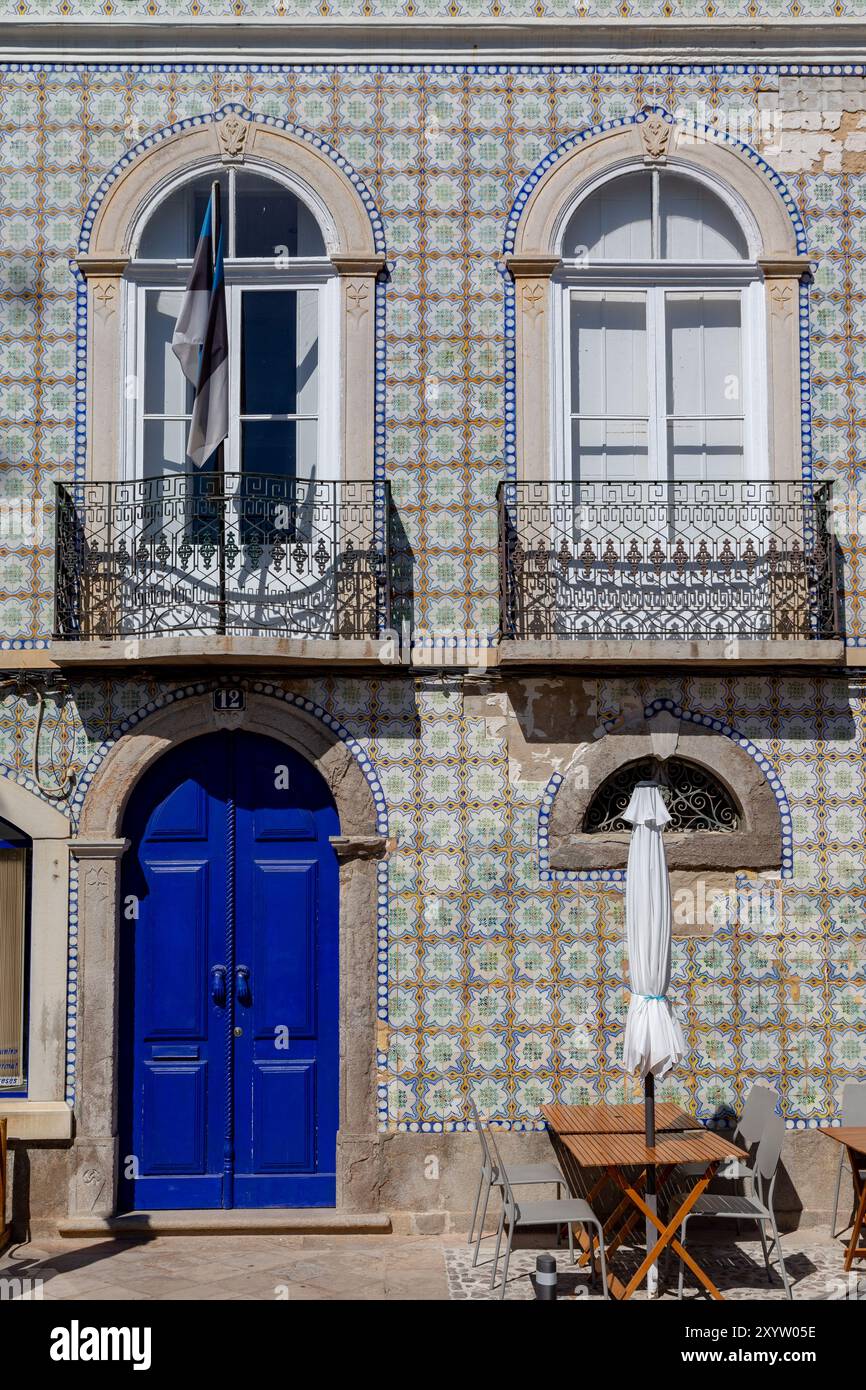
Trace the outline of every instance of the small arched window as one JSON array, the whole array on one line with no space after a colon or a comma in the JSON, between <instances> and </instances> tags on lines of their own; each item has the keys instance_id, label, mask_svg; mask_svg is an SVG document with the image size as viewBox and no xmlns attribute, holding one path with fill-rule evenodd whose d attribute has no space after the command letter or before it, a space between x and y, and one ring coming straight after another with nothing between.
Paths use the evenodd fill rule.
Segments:
<instances>
[{"instance_id":1,"label":"small arched window","mask_svg":"<svg viewBox=\"0 0 866 1390\"><path fill-rule=\"evenodd\" d=\"M0 819L0 1094L21 1094L26 1091L26 1047L28 951L28 892L30 841L11 824Z\"/></svg>"},{"instance_id":2,"label":"small arched window","mask_svg":"<svg viewBox=\"0 0 866 1390\"><path fill-rule=\"evenodd\" d=\"M561 239L562 268L561 349L559 428L559 476L577 481L733 481L767 476L763 282L746 215L726 195L699 179L661 167L617 173L588 193L566 219Z\"/></svg>"},{"instance_id":3,"label":"small arched window","mask_svg":"<svg viewBox=\"0 0 866 1390\"><path fill-rule=\"evenodd\" d=\"M336 476L337 434L329 393L336 376L331 328L336 278L317 216L295 189L263 172L222 167L198 172L171 190L145 214L134 235L128 307L126 475L149 480L195 471L185 452L194 396L170 345L213 182L220 186L229 344L230 434L223 453L225 473L305 480ZM214 459L201 471L213 469Z\"/></svg>"},{"instance_id":4,"label":"small arched window","mask_svg":"<svg viewBox=\"0 0 866 1390\"><path fill-rule=\"evenodd\" d=\"M608 834L631 831L631 827L623 818L635 787L640 782L656 780L671 818L665 829L668 833L707 831L733 832L740 828L741 811L731 793L708 768L677 757L660 763L651 756L625 765L605 779L591 798L584 817L583 834Z\"/></svg>"}]
</instances>

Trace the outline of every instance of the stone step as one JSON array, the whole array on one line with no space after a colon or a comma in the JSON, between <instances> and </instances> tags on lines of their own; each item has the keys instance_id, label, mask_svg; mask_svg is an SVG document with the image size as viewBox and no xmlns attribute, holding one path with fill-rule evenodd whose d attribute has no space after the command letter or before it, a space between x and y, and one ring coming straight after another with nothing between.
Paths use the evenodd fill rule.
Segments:
<instances>
[{"instance_id":1,"label":"stone step","mask_svg":"<svg viewBox=\"0 0 866 1390\"><path fill-rule=\"evenodd\" d=\"M58 1222L58 1232L62 1237L81 1238L110 1235L116 1237L161 1236L274 1234L389 1234L392 1230L390 1215L381 1213L342 1213L332 1209L278 1209L236 1210L162 1211L136 1211L113 1217L80 1216L65 1218Z\"/></svg>"}]
</instances>

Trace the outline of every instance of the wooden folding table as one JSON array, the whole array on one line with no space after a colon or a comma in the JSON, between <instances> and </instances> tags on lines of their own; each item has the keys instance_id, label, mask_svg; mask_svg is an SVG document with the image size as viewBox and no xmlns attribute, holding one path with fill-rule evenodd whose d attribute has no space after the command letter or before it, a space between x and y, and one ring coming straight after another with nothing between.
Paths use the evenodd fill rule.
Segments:
<instances>
[{"instance_id":1,"label":"wooden folding table","mask_svg":"<svg viewBox=\"0 0 866 1390\"><path fill-rule=\"evenodd\" d=\"M645 1108L643 1103L567 1105L554 1103L541 1106L541 1113L556 1135L583 1134L645 1133ZM701 1129L700 1122L681 1109L676 1102L665 1101L655 1105L655 1126L657 1132Z\"/></svg>"},{"instance_id":2,"label":"wooden folding table","mask_svg":"<svg viewBox=\"0 0 866 1390\"><path fill-rule=\"evenodd\" d=\"M660 1232L657 1242L647 1253L626 1286L610 1279L611 1292L624 1299L630 1298L641 1283L650 1267L657 1262L663 1250L670 1246L714 1299L722 1300L721 1293L678 1239L677 1233L683 1220L710 1183L722 1161L733 1158L747 1159L749 1154L713 1132L704 1130L696 1133L668 1132L659 1135L655 1146L647 1147L644 1134L627 1133L563 1134L560 1142L580 1167L598 1169L619 1188L636 1210L606 1246L608 1257L622 1241L624 1235L641 1213ZM647 1169L653 1166L657 1172L657 1188L660 1192L679 1165L696 1164L705 1165L703 1173L684 1194L676 1211L665 1224L650 1207L638 1189ZM626 1170L636 1170L641 1174L636 1181ZM623 1201L611 1221L623 1209Z\"/></svg>"},{"instance_id":3,"label":"wooden folding table","mask_svg":"<svg viewBox=\"0 0 866 1390\"><path fill-rule=\"evenodd\" d=\"M855 1192L856 1210L851 1237L847 1248L844 1266L845 1272L850 1271L854 1258L866 1258L866 1244L859 1244L860 1235L866 1230L866 1182L860 1176L860 1169L866 1165L866 1127L821 1127L819 1132L846 1146L852 1174Z\"/></svg>"}]
</instances>

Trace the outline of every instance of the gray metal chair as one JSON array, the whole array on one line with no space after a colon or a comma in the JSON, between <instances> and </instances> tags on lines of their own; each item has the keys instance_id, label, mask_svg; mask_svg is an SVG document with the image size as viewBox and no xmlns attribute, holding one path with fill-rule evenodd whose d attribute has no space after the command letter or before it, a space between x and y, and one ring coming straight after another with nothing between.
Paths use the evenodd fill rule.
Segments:
<instances>
[{"instance_id":1,"label":"gray metal chair","mask_svg":"<svg viewBox=\"0 0 866 1390\"><path fill-rule=\"evenodd\" d=\"M528 1204L516 1202L508 1172L502 1163L493 1133L489 1130L488 1137L494 1163L500 1174L500 1187L503 1203L489 1288L495 1287L501 1241L506 1227L508 1228L504 1263L499 1298L504 1298L514 1233L520 1227L529 1228L567 1224L571 1262L575 1263L573 1225L596 1226L598 1233L598 1252L604 1298L608 1297L607 1276L602 1223L584 1199L570 1197ZM593 1250L591 1262L591 1276L596 1277L596 1256Z\"/></svg>"},{"instance_id":2,"label":"gray metal chair","mask_svg":"<svg viewBox=\"0 0 866 1390\"><path fill-rule=\"evenodd\" d=\"M472 1244L475 1233L475 1224L483 1198L483 1203L472 1265L477 1265L491 1189L502 1185L502 1172L494 1160L489 1147L484 1123L478 1111L474 1099L470 1097L470 1106L482 1149L482 1165L467 1243ZM556 1184L558 1199L565 1181L559 1167L552 1161L527 1164L512 1164L504 1169L512 1186Z\"/></svg>"},{"instance_id":3,"label":"gray metal chair","mask_svg":"<svg viewBox=\"0 0 866 1390\"><path fill-rule=\"evenodd\" d=\"M751 1171L754 1183L754 1192L750 1195L703 1194L695 1203L683 1222L680 1231L680 1241L684 1246L688 1221L694 1217L733 1219L737 1221L753 1221L757 1223L763 1250L768 1282L770 1278L770 1264L764 1222L770 1223L786 1296L792 1298L773 1209L773 1193L785 1129L784 1118L774 1114L767 1121L755 1155L754 1165ZM680 1261L678 1297L683 1298L684 1264Z\"/></svg>"},{"instance_id":4,"label":"gray metal chair","mask_svg":"<svg viewBox=\"0 0 866 1390\"><path fill-rule=\"evenodd\" d=\"M753 1151L761 1139L767 1122L779 1103L779 1095L775 1089L756 1083L751 1088L744 1103L742 1113L733 1132L732 1142L749 1151L750 1158L754 1158ZM720 1165L715 1177L731 1181L745 1177L749 1190L753 1192L751 1164L739 1159L729 1159ZM677 1173L686 1176L700 1176L704 1170L704 1164L689 1164L678 1168Z\"/></svg>"},{"instance_id":5,"label":"gray metal chair","mask_svg":"<svg viewBox=\"0 0 866 1390\"><path fill-rule=\"evenodd\" d=\"M846 1127L866 1127L866 1082L850 1082L843 1087L841 1109L841 1126ZM830 1234L832 1239L849 1227L844 1227L838 1233L835 1229L840 1195L843 1170L847 1160L847 1150L840 1144L840 1149L834 1199L830 1223ZM866 1168L860 1167L858 1171L861 1178L866 1178Z\"/></svg>"}]
</instances>

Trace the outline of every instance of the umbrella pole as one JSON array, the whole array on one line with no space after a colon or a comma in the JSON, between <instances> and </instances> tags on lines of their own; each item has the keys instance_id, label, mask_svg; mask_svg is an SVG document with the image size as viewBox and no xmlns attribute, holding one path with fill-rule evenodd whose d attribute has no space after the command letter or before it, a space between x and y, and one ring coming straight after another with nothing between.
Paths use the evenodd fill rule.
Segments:
<instances>
[{"instance_id":1,"label":"umbrella pole","mask_svg":"<svg viewBox=\"0 0 866 1390\"><path fill-rule=\"evenodd\" d=\"M655 1076L651 1073L644 1078L645 1122L645 1131L646 1143L648 1147L655 1147ZM652 1189L655 1190L655 1170L651 1168L652 1180ZM649 1172L648 1174L648 1192L649 1190Z\"/></svg>"},{"instance_id":2,"label":"umbrella pole","mask_svg":"<svg viewBox=\"0 0 866 1390\"><path fill-rule=\"evenodd\" d=\"M655 1077L650 1072L644 1079L645 1125L645 1139L648 1147L654 1147L656 1142L655 1119ZM655 1214L657 1210L656 1167L648 1164L646 1175L646 1195L647 1205ZM658 1289L658 1272L656 1266L652 1265L647 1272L647 1297L655 1297ZM648 1218L646 1224L646 1236L647 1250L651 1249L657 1238L656 1228Z\"/></svg>"}]
</instances>

